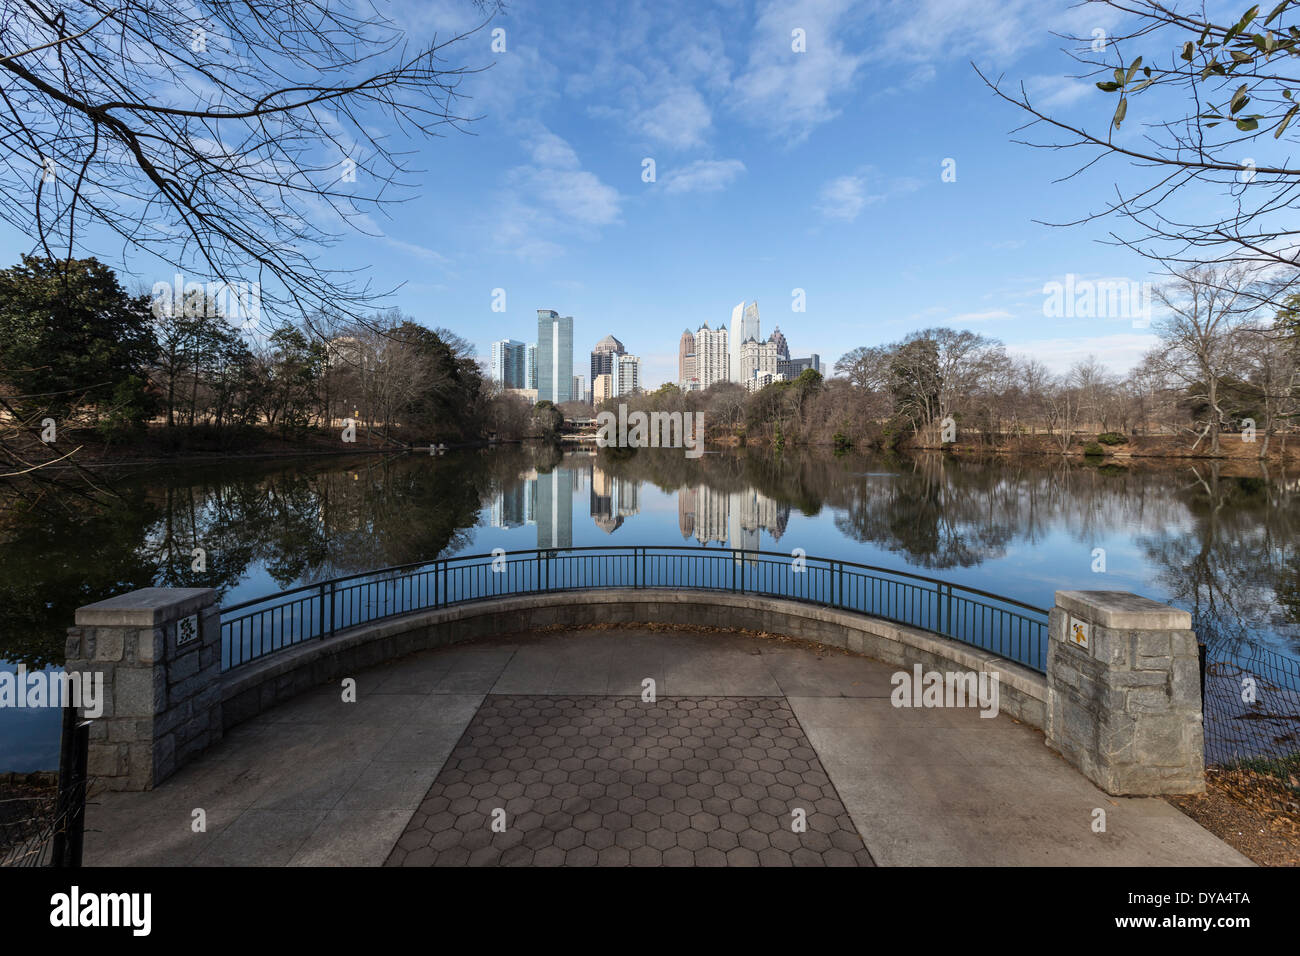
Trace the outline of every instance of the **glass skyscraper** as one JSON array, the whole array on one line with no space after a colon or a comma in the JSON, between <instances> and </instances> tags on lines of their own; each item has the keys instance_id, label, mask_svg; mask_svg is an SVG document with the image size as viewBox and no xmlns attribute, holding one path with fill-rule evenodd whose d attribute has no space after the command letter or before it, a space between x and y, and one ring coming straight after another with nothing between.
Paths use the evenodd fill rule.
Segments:
<instances>
[{"instance_id":1,"label":"glass skyscraper","mask_svg":"<svg viewBox=\"0 0 1300 956\"><path fill-rule=\"evenodd\" d=\"M525 387L526 375L525 343L510 339L492 342L491 351L491 377L506 388L521 389Z\"/></svg>"},{"instance_id":2,"label":"glass skyscraper","mask_svg":"<svg viewBox=\"0 0 1300 956\"><path fill-rule=\"evenodd\" d=\"M573 318L569 316L559 316L555 311L538 309L538 337L536 355L538 401L549 400L556 404L572 401L573 359Z\"/></svg>"}]
</instances>

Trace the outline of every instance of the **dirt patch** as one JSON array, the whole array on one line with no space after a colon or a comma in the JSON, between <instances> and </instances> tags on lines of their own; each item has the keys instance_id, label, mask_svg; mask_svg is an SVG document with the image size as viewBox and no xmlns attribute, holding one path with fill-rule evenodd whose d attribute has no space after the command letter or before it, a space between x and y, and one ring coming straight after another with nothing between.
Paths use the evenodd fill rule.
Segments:
<instances>
[{"instance_id":1,"label":"dirt patch","mask_svg":"<svg viewBox=\"0 0 1300 956\"><path fill-rule=\"evenodd\" d=\"M1232 769L1212 769L1206 772L1207 792L1201 795L1169 797L1168 801L1202 826L1261 866L1300 866L1300 783L1294 776L1284 779L1243 768Z\"/></svg>"}]
</instances>

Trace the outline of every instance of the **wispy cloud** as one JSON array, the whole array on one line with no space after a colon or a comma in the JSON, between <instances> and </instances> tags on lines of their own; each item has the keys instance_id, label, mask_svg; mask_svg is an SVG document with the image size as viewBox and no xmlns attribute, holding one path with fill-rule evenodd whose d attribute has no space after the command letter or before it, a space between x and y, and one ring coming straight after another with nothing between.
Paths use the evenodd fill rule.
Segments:
<instances>
[{"instance_id":1,"label":"wispy cloud","mask_svg":"<svg viewBox=\"0 0 1300 956\"><path fill-rule=\"evenodd\" d=\"M1058 373L1067 372L1072 365L1092 355L1112 370L1126 370L1138 365L1144 354L1158 343L1158 338L1153 334L1130 333L1119 333L1106 336L1047 339L1007 344L1008 352L1041 361L1051 370Z\"/></svg>"},{"instance_id":2,"label":"wispy cloud","mask_svg":"<svg viewBox=\"0 0 1300 956\"><path fill-rule=\"evenodd\" d=\"M807 138L812 129L838 115L837 98L850 89L861 66L866 62L866 52L852 52L846 48L846 14L852 6L850 0L798 0L794 3L767 0L759 17L747 64L734 81L733 106L751 122L768 128L773 137L795 143ZM794 49L796 29L802 32L805 48L801 53Z\"/></svg>"},{"instance_id":3,"label":"wispy cloud","mask_svg":"<svg viewBox=\"0 0 1300 956\"><path fill-rule=\"evenodd\" d=\"M663 179L665 191L670 194L719 191L725 188L746 170L744 164L738 160L698 160L688 165L666 173Z\"/></svg>"},{"instance_id":4,"label":"wispy cloud","mask_svg":"<svg viewBox=\"0 0 1300 956\"><path fill-rule=\"evenodd\" d=\"M874 178L873 171L867 167L855 173L837 177L824 184L818 195L816 209L825 219L844 222L853 222L866 206L883 201L893 196L911 192L921 187L921 181L911 178L899 178L887 184L878 184L875 191L870 191L870 186Z\"/></svg>"},{"instance_id":5,"label":"wispy cloud","mask_svg":"<svg viewBox=\"0 0 1300 956\"><path fill-rule=\"evenodd\" d=\"M551 258L564 250L556 237L573 236L594 238L600 228L620 221L621 197L616 189L602 182L596 174L582 168L578 154L569 143L536 122L524 125L525 143L533 163L513 167L506 175L507 189L501 198L495 239L498 246L522 258L533 259Z\"/></svg>"}]
</instances>

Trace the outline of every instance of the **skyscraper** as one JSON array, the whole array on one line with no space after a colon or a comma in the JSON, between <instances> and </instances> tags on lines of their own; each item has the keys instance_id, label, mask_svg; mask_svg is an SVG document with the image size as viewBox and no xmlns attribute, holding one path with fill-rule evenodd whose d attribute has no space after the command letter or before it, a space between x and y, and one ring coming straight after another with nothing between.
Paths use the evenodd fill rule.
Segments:
<instances>
[{"instance_id":1,"label":"skyscraper","mask_svg":"<svg viewBox=\"0 0 1300 956\"><path fill-rule=\"evenodd\" d=\"M491 346L490 372L491 378L506 388L519 389L525 388L526 372L525 343L511 339L494 341Z\"/></svg>"},{"instance_id":2,"label":"skyscraper","mask_svg":"<svg viewBox=\"0 0 1300 956\"><path fill-rule=\"evenodd\" d=\"M790 352L786 338L777 325L774 329L769 340L774 343L776 347L778 360L783 359L790 360Z\"/></svg>"},{"instance_id":3,"label":"skyscraper","mask_svg":"<svg viewBox=\"0 0 1300 956\"><path fill-rule=\"evenodd\" d=\"M536 497L537 544L539 549L572 548L573 469L556 467L551 472L539 475L535 483Z\"/></svg>"},{"instance_id":4,"label":"skyscraper","mask_svg":"<svg viewBox=\"0 0 1300 956\"><path fill-rule=\"evenodd\" d=\"M557 405L570 400L573 374L573 318L569 316L562 317L552 310L538 309L537 376L538 401L549 400Z\"/></svg>"},{"instance_id":5,"label":"skyscraper","mask_svg":"<svg viewBox=\"0 0 1300 956\"><path fill-rule=\"evenodd\" d=\"M612 378L613 394L617 396L632 395L640 391L641 383L639 373L640 360L637 356L622 354L614 356Z\"/></svg>"},{"instance_id":6,"label":"skyscraper","mask_svg":"<svg viewBox=\"0 0 1300 956\"><path fill-rule=\"evenodd\" d=\"M756 376L774 376L777 372L778 361L776 344L771 340L760 342L754 339L750 339L742 344L740 351L741 372L738 380L750 389Z\"/></svg>"},{"instance_id":7,"label":"skyscraper","mask_svg":"<svg viewBox=\"0 0 1300 956\"><path fill-rule=\"evenodd\" d=\"M607 335L593 348L590 354L590 381L594 384L598 377L603 374L612 374L613 369L612 362L615 355L625 354L625 349L622 343L611 335Z\"/></svg>"},{"instance_id":8,"label":"skyscraper","mask_svg":"<svg viewBox=\"0 0 1300 956\"><path fill-rule=\"evenodd\" d=\"M536 343L529 343L525 349L525 384L523 388L537 390L537 347Z\"/></svg>"},{"instance_id":9,"label":"skyscraper","mask_svg":"<svg viewBox=\"0 0 1300 956\"><path fill-rule=\"evenodd\" d=\"M695 376L698 380L700 389L705 389L718 382L729 380L728 334L726 328L710 329L706 321L695 333Z\"/></svg>"},{"instance_id":10,"label":"skyscraper","mask_svg":"<svg viewBox=\"0 0 1300 956\"><path fill-rule=\"evenodd\" d=\"M730 326L729 345L730 352L729 377L731 381L743 383L741 359L741 346L749 339L759 340L760 327L757 303L752 301L747 307L743 301L733 309Z\"/></svg>"},{"instance_id":11,"label":"skyscraper","mask_svg":"<svg viewBox=\"0 0 1300 956\"><path fill-rule=\"evenodd\" d=\"M697 381L696 368L696 351L695 338L690 329L685 329L682 334L679 344L679 369L678 386L684 390L689 390L692 383Z\"/></svg>"}]
</instances>

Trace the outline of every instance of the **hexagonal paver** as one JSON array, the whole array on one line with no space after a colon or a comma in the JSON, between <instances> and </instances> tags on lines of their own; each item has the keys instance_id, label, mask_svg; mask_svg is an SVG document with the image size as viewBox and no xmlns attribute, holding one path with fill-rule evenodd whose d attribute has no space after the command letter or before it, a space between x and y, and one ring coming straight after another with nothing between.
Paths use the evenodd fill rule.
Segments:
<instances>
[{"instance_id":1,"label":"hexagonal paver","mask_svg":"<svg viewBox=\"0 0 1300 956\"><path fill-rule=\"evenodd\" d=\"M635 697L567 697L488 695L390 854L387 865L418 866L842 866L874 864L788 704L781 698L661 698L652 704ZM797 807L808 826L801 833L792 829ZM500 810L504 811L505 831L492 828Z\"/></svg>"}]
</instances>

